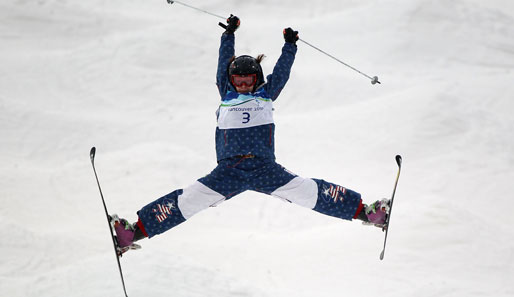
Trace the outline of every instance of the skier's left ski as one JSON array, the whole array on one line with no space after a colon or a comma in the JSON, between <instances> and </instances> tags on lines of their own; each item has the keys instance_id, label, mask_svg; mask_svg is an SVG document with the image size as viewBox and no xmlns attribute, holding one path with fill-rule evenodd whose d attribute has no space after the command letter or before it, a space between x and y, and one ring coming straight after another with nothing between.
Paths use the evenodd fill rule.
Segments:
<instances>
[{"instance_id":1,"label":"skier's left ski","mask_svg":"<svg viewBox=\"0 0 514 297\"><path fill-rule=\"evenodd\" d=\"M123 252L119 251L117 239L116 235L114 235L113 230L111 226L112 217L110 216L108 212L100 185L96 171L94 161L96 151L96 147L92 147L90 151L90 156L91 162L97 183L100 193L103 205L109 228L112 239L117 262L120 274L122 284L125 297L128 297L126 290L123 274L120 261L120 258Z\"/></svg>"},{"instance_id":2,"label":"skier's left ski","mask_svg":"<svg viewBox=\"0 0 514 297\"><path fill-rule=\"evenodd\" d=\"M389 212L386 219L385 225L382 230L385 230L385 234L384 241L383 249L380 255L380 260L383 260L385 252L387 237L389 229L389 225L392 212L393 204L397 186L400 175L402 162L402 158L400 155L396 155L395 159L398 166L398 172L396 178L392 195L390 202L390 205Z\"/></svg>"}]
</instances>

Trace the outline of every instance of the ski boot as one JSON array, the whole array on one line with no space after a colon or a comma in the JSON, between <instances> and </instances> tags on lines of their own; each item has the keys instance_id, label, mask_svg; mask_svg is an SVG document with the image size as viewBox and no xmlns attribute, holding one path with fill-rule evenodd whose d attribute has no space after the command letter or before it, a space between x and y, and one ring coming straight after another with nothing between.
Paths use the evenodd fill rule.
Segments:
<instances>
[{"instance_id":1,"label":"ski boot","mask_svg":"<svg viewBox=\"0 0 514 297\"><path fill-rule=\"evenodd\" d=\"M139 233L142 233L136 225L130 224L127 220L118 218L118 215L114 214L108 218L110 218L111 226L116 235L115 237L116 245L118 256L120 256L129 250L133 249L133 250L142 248L141 246L133 242L142 238Z\"/></svg>"},{"instance_id":2,"label":"ski boot","mask_svg":"<svg viewBox=\"0 0 514 297\"><path fill-rule=\"evenodd\" d=\"M360 213L358 218L362 220L364 225L373 225L377 227L382 228L383 230L387 229L388 218L390 211L390 199L383 199L379 201L378 200L371 204L365 206L363 211Z\"/></svg>"}]
</instances>

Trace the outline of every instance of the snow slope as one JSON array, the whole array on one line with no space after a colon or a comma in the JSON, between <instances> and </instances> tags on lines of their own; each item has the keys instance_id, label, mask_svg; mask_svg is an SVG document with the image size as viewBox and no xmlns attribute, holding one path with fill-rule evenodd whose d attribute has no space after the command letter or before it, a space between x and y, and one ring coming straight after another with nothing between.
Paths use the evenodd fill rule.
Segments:
<instances>
[{"instance_id":1,"label":"snow slope","mask_svg":"<svg viewBox=\"0 0 514 297\"><path fill-rule=\"evenodd\" d=\"M503 0L418 0L258 1L190 1L188 3L221 15L237 14L243 20L236 39L236 54L267 54L262 67L269 74L281 51L283 27L290 26L300 31L300 37L369 74L379 76L383 85L373 86L365 78L300 42L293 73L275 106L277 161L298 175L321 178L355 189L367 202L390 195L396 170L394 155L400 153L405 158L385 261L379 261L383 232L357 223L338 220L256 193L246 193L198 215L161 236L141 242L143 249L122 257L129 296L375 296L514 296L514 245L510 209L514 176L513 103L514 85L514 2ZM214 132L218 94L214 84L220 29L216 18L176 4L170 6L164 1L123 1L13 0L0 3L0 198L0 252L0 296L122 296L121 285L88 155L90 147L97 146L97 169L109 209L135 221L137 209L156 198L192 183L215 167Z\"/></svg>"}]
</instances>

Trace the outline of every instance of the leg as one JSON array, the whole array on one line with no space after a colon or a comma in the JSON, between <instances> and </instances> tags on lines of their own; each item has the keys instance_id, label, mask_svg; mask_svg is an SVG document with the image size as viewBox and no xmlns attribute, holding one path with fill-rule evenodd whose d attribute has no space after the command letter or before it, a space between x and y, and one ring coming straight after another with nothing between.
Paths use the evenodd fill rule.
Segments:
<instances>
[{"instance_id":1,"label":"leg","mask_svg":"<svg viewBox=\"0 0 514 297\"><path fill-rule=\"evenodd\" d=\"M361 195L356 192L338 185L319 179L304 178L296 176L287 183L276 188L269 193L274 196L288 201L314 210L327 215L347 220L358 219L368 224L383 227L389 212L390 201L386 199L381 200L368 205L362 203Z\"/></svg>"},{"instance_id":2,"label":"leg","mask_svg":"<svg viewBox=\"0 0 514 297\"><path fill-rule=\"evenodd\" d=\"M260 173L256 180L253 189L314 210L327 215L343 219L350 220L356 218L363 206L360 194L340 186L323 180L306 178L300 177L288 171L279 164L273 162L266 165L264 171Z\"/></svg>"},{"instance_id":3,"label":"leg","mask_svg":"<svg viewBox=\"0 0 514 297\"><path fill-rule=\"evenodd\" d=\"M361 196L359 193L335 184L319 179L313 179L317 186L318 191L316 204L314 210L327 215L336 217L347 220L352 220L353 218L357 218L358 212L359 214L363 207Z\"/></svg>"},{"instance_id":4,"label":"leg","mask_svg":"<svg viewBox=\"0 0 514 297\"><path fill-rule=\"evenodd\" d=\"M360 194L340 186L323 180L299 177L297 177L289 183L275 190L271 195L275 196L314 210L323 214L347 220L351 220L356 217L357 212L362 209L362 202Z\"/></svg>"},{"instance_id":5,"label":"leg","mask_svg":"<svg viewBox=\"0 0 514 297\"><path fill-rule=\"evenodd\" d=\"M207 208L218 204L246 190L244 180L235 168L231 167L233 160L221 161L216 168L208 175L200 179L190 186L173 192L152 202L141 209L138 213L140 222L139 226L143 228L149 238L160 234L182 223L197 213Z\"/></svg>"},{"instance_id":6,"label":"leg","mask_svg":"<svg viewBox=\"0 0 514 297\"><path fill-rule=\"evenodd\" d=\"M144 207L138 212L139 220L149 238L158 235L182 223L200 211L225 200L225 197L197 181L192 185L183 189L176 190L150 203Z\"/></svg>"}]
</instances>

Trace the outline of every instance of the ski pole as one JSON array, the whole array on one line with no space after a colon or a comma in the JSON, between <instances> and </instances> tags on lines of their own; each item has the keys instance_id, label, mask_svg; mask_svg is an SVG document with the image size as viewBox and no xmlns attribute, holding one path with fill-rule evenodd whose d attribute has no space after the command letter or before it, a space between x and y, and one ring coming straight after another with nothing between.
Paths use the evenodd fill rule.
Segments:
<instances>
[{"instance_id":1,"label":"ski pole","mask_svg":"<svg viewBox=\"0 0 514 297\"><path fill-rule=\"evenodd\" d=\"M223 17L219 15L213 13L196 7L194 7L188 4L178 1L167 0L168 3L170 4L177 3L182 5L196 10L213 16L220 18L224 20L226 20L226 17Z\"/></svg>"},{"instance_id":2,"label":"ski pole","mask_svg":"<svg viewBox=\"0 0 514 297\"><path fill-rule=\"evenodd\" d=\"M226 20L226 18L208 11L195 7L192 6L182 2L178 1L167 0L168 3L170 4L177 3L192 9L214 16L221 19ZM219 21L219 25L224 28L226 29L226 25L220 22Z\"/></svg>"},{"instance_id":3,"label":"ski pole","mask_svg":"<svg viewBox=\"0 0 514 297\"><path fill-rule=\"evenodd\" d=\"M353 67L337 58L331 55L317 47L300 38L299 37L299 41L300 41L315 49L331 58L344 65L357 72L371 80L371 82L373 85L377 83L380 84L381 84L379 81L377 76L371 77L368 75Z\"/></svg>"},{"instance_id":4,"label":"ski pole","mask_svg":"<svg viewBox=\"0 0 514 297\"><path fill-rule=\"evenodd\" d=\"M329 54L315 46L302 39L298 40L302 42L315 49L342 64L357 72L371 80L371 82L374 86L375 83L381 84L379 81L377 76L372 77L366 74L355 68L344 62ZM170 4L177 3L195 10L214 16L221 19L226 20L226 18L208 11L206 10L201 9L182 2L180 1L172 0L168 0L166 1ZM219 25L225 28L227 26L226 25L220 22Z\"/></svg>"}]
</instances>

